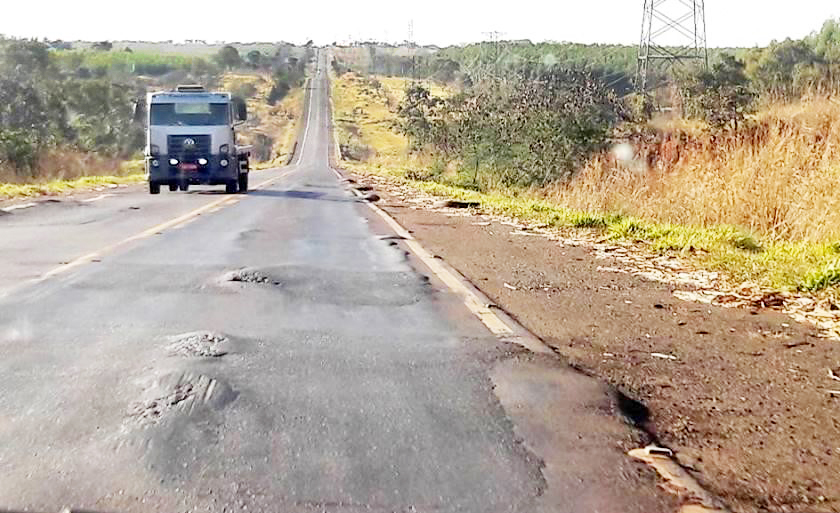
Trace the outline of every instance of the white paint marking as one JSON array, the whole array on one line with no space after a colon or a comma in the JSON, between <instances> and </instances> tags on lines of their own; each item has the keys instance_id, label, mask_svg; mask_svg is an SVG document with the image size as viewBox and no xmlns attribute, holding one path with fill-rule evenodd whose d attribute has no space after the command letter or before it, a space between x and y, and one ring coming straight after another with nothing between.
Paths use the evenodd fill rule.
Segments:
<instances>
[{"instance_id":1,"label":"white paint marking","mask_svg":"<svg viewBox=\"0 0 840 513\"><path fill-rule=\"evenodd\" d=\"M309 131L311 124L312 113L313 93L312 79L310 77L309 82L309 92L310 90L307 112L307 119L301 144L297 158L297 166L301 163L308 138Z\"/></svg>"},{"instance_id":2,"label":"white paint marking","mask_svg":"<svg viewBox=\"0 0 840 513\"><path fill-rule=\"evenodd\" d=\"M114 195L112 194L105 193L95 197L86 199L85 200L81 200L81 202L86 203L91 203Z\"/></svg>"},{"instance_id":3,"label":"white paint marking","mask_svg":"<svg viewBox=\"0 0 840 513\"><path fill-rule=\"evenodd\" d=\"M14 205L0 209L6 212L10 212L16 210L22 209L29 208L36 206L38 204L33 202L34 203L29 203Z\"/></svg>"}]
</instances>

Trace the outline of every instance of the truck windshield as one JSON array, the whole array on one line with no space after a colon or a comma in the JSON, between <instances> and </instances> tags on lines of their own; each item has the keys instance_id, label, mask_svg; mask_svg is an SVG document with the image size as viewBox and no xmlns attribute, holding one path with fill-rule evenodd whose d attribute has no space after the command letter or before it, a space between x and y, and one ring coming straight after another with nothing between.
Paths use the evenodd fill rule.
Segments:
<instances>
[{"instance_id":1,"label":"truck windshield","mask_svg":"<svg viewBox=\"0 0 840 513\"><path fill-rule=\"evenodd\" d=\"M210 125L229 125L229 103L200 103L190 102L188 103L155 103L151 105L150 114L150 124L156 126L187 126Z\"/></svg>"}]
</instances>

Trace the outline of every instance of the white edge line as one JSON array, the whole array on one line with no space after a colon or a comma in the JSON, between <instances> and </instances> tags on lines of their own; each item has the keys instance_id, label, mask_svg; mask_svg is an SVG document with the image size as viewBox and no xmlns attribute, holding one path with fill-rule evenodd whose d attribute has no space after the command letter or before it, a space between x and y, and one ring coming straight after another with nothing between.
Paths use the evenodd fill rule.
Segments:
<instances>
[{"instance_id":1,"label":"white edge line","mask_svg":"<svg viewBox=\"0 0 840 513\"><path fill-rule=\"evenodd\" d=\"M80 201L84 203L89 203L101 200L102 199L113 196L113 194L110 194L106 193L95 197L82 200Z\"/></svg>"},{"instance_id":2,"label":"white edge line","mask_svg":"<svg viewBox=\"0 0 840 513\"><path fill-rule=\"evenodd\" d=\"M394 231L398 235L403 238L405 244L415 256L457 296L461 298L464 304L485 326L490 332L498 337L520 345L535 353L554 354L552 350L538 338L505 314L505 320L491 308L486 297L482 297L481 292L455 269L447 265L443 260L427 251L399 222L382 209L370 202L365 201L366 205L382 218ZM344 178L337 170L330 167L339 179ZM358 197L362 198L363 194L351 188L352 192Z\"/></svg>"},{"instance_id":3,"label":"white edge line","mask_svg":"<svg viewBox=\"0 0 840 513\"><path fill-rule=\"evenodd\" d=\"M9 212L16 210L34 207L38 204L37 203L31 202L30 203L26 203L22 204L14 205L0 209L1 210L8 213Z\"/></svg>"},{"instance_id":4,"label":"white edge line","mask_svg":"<svg viewBox=\"0 0 840 513\"><path fill-rule=\"evenodd\" d=\"M308 81L308 90L310 91L308 100L307 105L307 118L303 136L301 142L300 148L298 153L296 165L300 165L301 163L308 138L309 130L311 125L312 109L312 100L313 96L312 91L312 77Z\"/></svg>"}]
</instances>

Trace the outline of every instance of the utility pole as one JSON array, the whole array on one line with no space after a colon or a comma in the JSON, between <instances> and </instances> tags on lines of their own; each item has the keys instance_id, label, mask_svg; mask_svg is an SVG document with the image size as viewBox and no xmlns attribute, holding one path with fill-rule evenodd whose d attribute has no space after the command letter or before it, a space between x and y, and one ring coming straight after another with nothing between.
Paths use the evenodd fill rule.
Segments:
<instances>
[{"instance_id":1,"label":"utility pole","mask_svg":"<svg viewBox=\"0 0 840 513\"><path fill-rule=\"evenodd\" d=\"M707 45L704 0L644 0L644 11L638 56L636 86L638 92L645 93L650 88L649 73L655 66L661 69L669 69L673 66L692 62L708 68L708 50Z\"/></svg>"}]
</instances>

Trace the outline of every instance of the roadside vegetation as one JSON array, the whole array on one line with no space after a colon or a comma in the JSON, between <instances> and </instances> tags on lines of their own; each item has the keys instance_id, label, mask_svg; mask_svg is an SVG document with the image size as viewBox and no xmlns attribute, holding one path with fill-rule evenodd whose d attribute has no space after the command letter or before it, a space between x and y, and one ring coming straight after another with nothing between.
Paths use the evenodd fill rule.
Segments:
<instances>
[{"instance_id":1,"label":"roadside vegetation","mask_svg":"<svg viewBox=\"0 0 840 513\"><path fill-rule=\"evenodd\" d=\"M155 45L144 45L142 51L116 47L110 41L87 44L56 41L49 42L0 38L0 176L0 198L52 193L109 180L112 175L126 181L141 181L144 122L135 116L135 104L144 101L147 91L170 89L181 83L198 83L210 88L229 87L233 93L247 98L253 118L245 128L247 142L254 145L257 164L280 162L290 151L302 97L300 90L313 49L276 44L270 54L254 48L242 53L233 45L222 46L213 53L201 55L154 51ZM77 180L89 176L100 177L88 180Z\"/></svg>"},{"instance_id":2,"label":"roadside vegetation","mask_svg":"<svg viewBox=\"0 0 840 513\"><path fill-rule=\"evenodd\" d=\"M607 237L642 242L655 251L676 252L708 268L724 271L737 282L750 281L766 287L837 293L840 283L840 196L835 185L840 179L840 105L836 72L840 67L840 24L831 20L817 33L801 41L775 43L766 48L718 55L709 70L685 70L671 78L668 92L674 99L672 112L656 113L652 97L622 96L597 74L580 67L524 65L497 78L489 76L473 80L458 63L460 77L430 91L429 81L411 81L347 72L347 63L335 62L334 101L344 164L353 169L388 174L431 193L475 201L491 212L523 218L556 228L593 231ZM441 51L434 59L470 52L465 48Z\"/></svg>"}]
</instances>

